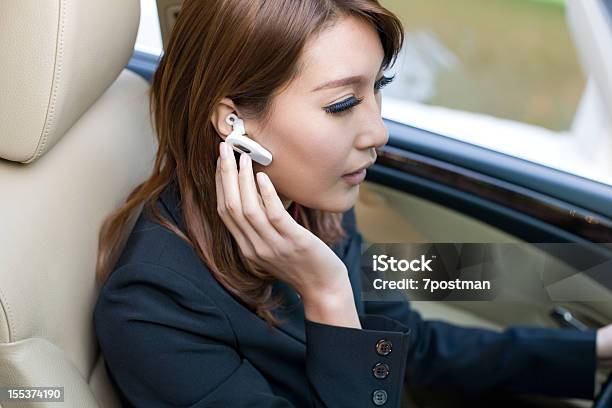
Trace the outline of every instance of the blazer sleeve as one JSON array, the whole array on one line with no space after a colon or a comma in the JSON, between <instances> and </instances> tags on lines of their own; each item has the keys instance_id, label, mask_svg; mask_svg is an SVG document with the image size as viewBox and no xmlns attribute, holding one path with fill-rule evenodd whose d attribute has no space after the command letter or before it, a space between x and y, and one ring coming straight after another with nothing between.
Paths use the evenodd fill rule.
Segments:
<instances>
[{"instance_id":1,"label":"blazer sleeve","mask_svg":"<svg viewBox=\"0 0 612 408\"><path fill-rule=\"evenodd\" d=\"M386 316L409 328L411 341L407 364L406 381L415 386L427 386L442 387L469 392L502 391L521 393L535 393L559 397L592 399L595 388L596 358L596 330L579 331L527 326L511 326L502 332L458 326L437 320L424 320L418 312L411 309L410 302L406 301L364 301L364 309L366 313ZM344 224L351 238L344 251L344 263L356 273L360 273L360 262L362 237L357 228L353 208L345 216Z\"/></svg>"},{"instance_id":2,"label":"blazer sleeve","mask_svg":"<svg viewBox=\"0 0 612 408\"><path fill-rule=\"evenodd\" d=\"M234 407L294 407L293 403L284 397L274 394L267 380L250 361L239 354L232 326L227 317L201 289L180 274L161 265L145 263L130 263L116 269L101 290L94 312L95 331L109 372L124 397L135 407L174 407L178 406L201 407L223 406ZM399 407L404 378L407 349L406 327L383 316L359 315L363 329L333 326L305 320L307 342L306 374L312 397L312 407L340 407L372 405L373 393L378 390L377 398L386 398L385 406ZM392 369L385 379L375 379L372 370L374 365L382 360ZM387 341L391 351L384 356L376 354L380 339Z\"/></svg>"},{"instance_id":3,"label":"blazer sleeve","mask_svg":"<svg viewBox=\"0 0 612 408\"><path fill-rule=\"evenodd\" d=\"M366 302L365 308L368 313L380 313L402 322L412 329L412 346L408 356L406 382L416 386L426 386L445 387L468 392L479 392L496 390L517 393L535 393L558 397L592 399L595 387L596 358L594 329L587 332L526 326L512 326L500 333L491 330L463 327L436 320L423 320L418 312L411 310L408 302Z\"/></svg>"}]
</instances>

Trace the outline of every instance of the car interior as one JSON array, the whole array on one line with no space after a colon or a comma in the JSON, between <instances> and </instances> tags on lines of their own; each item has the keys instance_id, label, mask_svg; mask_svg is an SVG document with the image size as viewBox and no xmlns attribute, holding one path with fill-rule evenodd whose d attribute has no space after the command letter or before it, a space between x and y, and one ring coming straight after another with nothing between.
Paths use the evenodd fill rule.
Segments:
<instances>
[{"instance_id":1,"label":"car interior","mask_svg":"<svg viewBox=\"0 0 612 408\"><path fill-rule=\"evenodd\" d=\"M22 0L3 3L0 9L0 47L3 57L0 100L0 177L4 194L0 204L0 309L0 387L31 386L64 386L65 406L117 408L121 405L109 381L95 336L91 317L97 294L94 276L98 233L103 219L126 199L127 195L150 174L157 145L149 118L148 80L127 65L133 56L141 9L138 0L112 0L83 2ZM425 318L443 320L459 325L500 330L509 325L524 324L561 328L558 309L593 328L612 322L612 294L608 288L527 241L479 217L456 208L443 200L436 201L371 179L362 184L355 209L358 227L366 243L437 243L458 242L523 244L524 255L518 258L516 279L522 279L520 259L544 258L558 266L558 291L579 290L593 295L597 302L543 302L522 293L508 293L504 301L411 301L412 306ZM457 407L456 396L439 393L413 393L406 388L404 407ZM590 407L593 401L518 396L511 406ZM157 0L162 37L164 45L180 10L180 0ZM31 403L22 406L55 407L54 403ZM601 369L597 376L602 383L609 371ZM503 406L489 401L486 406Z\"/></svg>"}]
</instances>

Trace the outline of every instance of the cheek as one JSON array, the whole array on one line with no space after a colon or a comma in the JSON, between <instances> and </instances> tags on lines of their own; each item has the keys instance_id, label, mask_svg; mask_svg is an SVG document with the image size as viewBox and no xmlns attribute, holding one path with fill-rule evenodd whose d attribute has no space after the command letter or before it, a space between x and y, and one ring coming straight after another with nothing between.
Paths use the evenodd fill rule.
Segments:
<instances>
[{"instance_id":1,"label":"cheek","mask_svg":"<svg viewBox=\"0 0 612 408\"><path fill-rule=\"evenodd\" d=\"M320 200L322 191L327 191L330 198L335 197L343 186L341 177L353 163L346 163L352 148L352 140L349 133L329 119L323 118L319 120L304 121L298 125L270 127L266 137L269 141L268 146L273 155L273 162L269 167L256 166L255 171L263 170L270 175L279 194L285 197L290 197L306 205L310 204L316 208L318 204L308 200Z\"/></svg>"},{"instance_id":2,"label":"cheek","mask_svg":"<svg viewBox=\"0 0 612 408\"><path fill-rule=\"evenodd\" d=\"M340 130L333 127L328 127L320 126L309 129L309 132L296 140L294 149L295 153L295 160L300 163L298 167L307 166L309 169L304 169L305 173L310 174L321 181L326 180L333 182L339 178L346 170L347 165L346 160L351 150L351 142L350 138L342 134Z\"/></svg>"}]
</instances>

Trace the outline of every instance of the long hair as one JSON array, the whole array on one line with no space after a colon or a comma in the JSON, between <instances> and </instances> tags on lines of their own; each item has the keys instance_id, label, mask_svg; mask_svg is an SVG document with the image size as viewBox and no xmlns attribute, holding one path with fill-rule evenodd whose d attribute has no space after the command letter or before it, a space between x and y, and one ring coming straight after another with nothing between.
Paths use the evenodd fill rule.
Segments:
<instances>
[{"instance_id":1,"label":"long hair","mask_svg":"<svg viewBox=\"0 0 612 408\"><path fill-rule=\"evenodd\" d=\"M335 22L341 16L356 16L371 24L378 32L384 51L383 70L393 65L403 44L403 27L398 18L373 0L185 0L170 37L167 48L154 75L149 93L151 118L158 142L158 147L152 175L131 192L125 202L105 219L99 234L96 280L100 285L108 278L123 250L133 224L143 210L157 222L175 233L188 243L224 287L271 325L279 323L271 312L282 304L282 299L272 296L272 285L275 279L271 274L250 267L235 240L217 213L215 187L215 168L221 139L210 120L216 104L224 97L229 97L240 110L243 117L264 119L269 117L272 97L300 73L299 58L307 40ZM343 215L299 206L298 222L330 246L347 235L340 224ZM155 204L161 193L170 182L175 182L180 192L182 213L186 227L184 232L162 216Z\"/></svg>"}]
</instances>

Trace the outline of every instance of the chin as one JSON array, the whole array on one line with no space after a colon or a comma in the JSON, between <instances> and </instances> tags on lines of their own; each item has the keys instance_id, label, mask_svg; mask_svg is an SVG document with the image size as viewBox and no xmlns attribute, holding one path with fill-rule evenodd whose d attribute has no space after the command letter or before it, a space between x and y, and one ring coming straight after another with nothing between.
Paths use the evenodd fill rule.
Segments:
<instances>
[{"instance_id":1,"label":"chin","mask_svg":"<svg viewBox=\"0 0 612 408\"><path fill-rule=\"evenodd\" d=\"M356 203L358 199L359 185L353 187L349 190L342 193L337 193L328 195L326 200L314 202L310 206L305 204L308 207L322 211L326 211L336 213L344 213L353 207Z\"/></svg>"}]
</instances>

